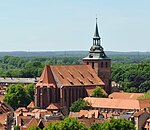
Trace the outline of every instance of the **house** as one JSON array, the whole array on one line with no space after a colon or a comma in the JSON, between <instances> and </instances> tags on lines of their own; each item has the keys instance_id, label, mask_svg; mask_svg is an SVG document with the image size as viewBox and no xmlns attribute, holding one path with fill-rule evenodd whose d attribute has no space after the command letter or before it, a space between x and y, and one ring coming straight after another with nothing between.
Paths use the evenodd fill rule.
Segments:
<instances>
[{"instance_id":1,"label":"house","mask_svg":"<svg viewBox=\"0 0 150 130\"><path fill-rule=\"evenodd\" d=\"M39 78L18 78L10 77L12 78L4 77L0 77L0 86L6 86L6 87L12 84L25 84L23 85L30 84L36 84Z\"/></svg>"},{"instance_id":2,"label":"house","mask_svg":"<svg viewBox=\"0 0 150 130\"><path fill-rule=\"evenodd\" d=\"M145 110L141 110L136 112L132 115L132 121L136 128L136 130L143 130L145 126L147 129L148 129L149 125L148 121L150 121L148 119L150 118L150 114ZM145 125L147 122L147 126L148 126L147 128Z\"/></svg>"},{"instance_id":3,"label":"house","mask_svg":"<svg viewBox=\"0 0 150 130\"><path fill-rule=\"evenodd\" d=\"M11 125L13 121L13 108L12 108L7 104L4 102L0 102L0 127L1 129L5 128L6 129L10 129L11 127Z\"/></svg>"},{"instance_id":4,"label":"house","mask_svg":"<svg viewBox=\"0 0 150 130\"><path fill-rule=\"evenodd\" d=\"M103 111L108 111L106 112L112 111L116 111L121 112L127 110L139 110L150 107L150 99L139 99L141 100L134 99L130 100L132 99L118 99L102 98L87 97L83 99L87 101L91 104L91 105L93 109L97 109Z\"/></svg>"}]
</instances>

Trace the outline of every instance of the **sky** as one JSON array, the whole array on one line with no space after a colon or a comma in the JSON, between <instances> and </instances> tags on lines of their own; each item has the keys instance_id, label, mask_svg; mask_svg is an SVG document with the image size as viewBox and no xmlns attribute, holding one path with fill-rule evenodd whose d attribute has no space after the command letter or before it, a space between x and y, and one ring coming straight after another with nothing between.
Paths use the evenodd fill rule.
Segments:
<instances>
[{"instance_id":1,"label":"sky","mask_svg":"<svg viewBox=\"0 0 150 130\"><path fill-rule=\"evenodd\" d=\"M106 51L121 51L125 52L132 51L139 51L150 52L150 0L1 0L0 3L0 51L64 51L81 50L88 51L93 44L92 40L94 33L95 28L96 16L98 17L98 21L99 33L101 37L101 41L102 45Z\"/></svg>"}]
</instances>

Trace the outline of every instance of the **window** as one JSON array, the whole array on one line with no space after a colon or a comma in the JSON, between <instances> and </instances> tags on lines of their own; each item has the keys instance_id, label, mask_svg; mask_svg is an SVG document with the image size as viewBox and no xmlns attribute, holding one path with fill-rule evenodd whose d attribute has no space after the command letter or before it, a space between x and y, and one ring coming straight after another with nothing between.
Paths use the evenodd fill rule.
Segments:
<instances>
[{"instance_id":1,"label":"window","mask_svg":"<svg viewBox=\"0 0 150 130\"><path fill-rule=\"evenodd\" d=\"M108 63L106 61L105 65L106 63L106 69L108 67Z\"/></svg>"},{"instance_id":2,"label":"window","mask_svg":"<svg viewBox=\"0 0 150 130\"><path fill-rule=\"evenodd\" d=\"M101 62L101 67L103 67L103 62Z\"/></svg>"},{"instance_id":3,"label":"window","mask_svg":"<svg viewBox=\"0 0 150 130\"><path fill-rule=\"evenodd\" d=\"M89 62L87 62L87 65L89 65Z\"/></svg>"},{"instance_id":4,"label":"window","mask_svg":"<svg viewBox=\"0 0 150 130\"><path fill-rule=\"evenodd\" d=\"M94 62L92 62L92 67L94 70Z\"/></svg>"}]
</instances>

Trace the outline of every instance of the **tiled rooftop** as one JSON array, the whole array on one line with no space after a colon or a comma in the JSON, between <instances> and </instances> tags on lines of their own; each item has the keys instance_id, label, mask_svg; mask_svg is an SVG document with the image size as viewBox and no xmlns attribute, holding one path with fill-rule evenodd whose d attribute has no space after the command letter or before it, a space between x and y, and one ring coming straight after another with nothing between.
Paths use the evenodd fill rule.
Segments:
<instances>
[{"instance_id":1,"label":"tiled rooftop","mask_svg":"<svg viewBox=\"0 0 150 130\"><path fill-rule=\"evenodd\" d=\"M46 66L37 84L37 86L41 86L41 83L44 87L44 85L49 86L55 86L57 82L58 87L65 86L81 86L98 85L102 86L104 85L103 81L99 78L95 72L91 67L90 65L59 65L57 66Z\"/></svg>"},{"instance_id":2,"label":"tiled rooftop","mask_svg":"<svg viewBox=\"0 0 150 130\"><path fill-rule=\"evenodd\" d=\"M83 98L90 103L91 103L92 107L96 108L100 108L115 109L142 109L150 106L149 101L150 103L150 99L148 100L137 100L133 99L135 100L131 99L133 100L129 99L116 99L102 98L86 97L87 98Z\"/></svg>"},{"instance_id":3,"label":"tiled rooftop","mask_svg":"<svg viewBox=\"0 0 150 130\"><path fill-rule=\"evenodd\" d=\"M108 96L110 97L108 98L117 99L137 99L139 97L144 95L144 93L133 93L119 92L114 92Z\"/></svg>"}]
</instances>

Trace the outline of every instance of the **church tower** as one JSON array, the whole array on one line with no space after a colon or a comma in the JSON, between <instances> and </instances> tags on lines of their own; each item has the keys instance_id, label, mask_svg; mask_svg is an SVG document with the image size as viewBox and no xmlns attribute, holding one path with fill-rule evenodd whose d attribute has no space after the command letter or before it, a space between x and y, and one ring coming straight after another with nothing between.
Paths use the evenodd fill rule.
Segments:
<instances>
[{"instance_id":1,"label":"church tower","mask_svg":"<svg viewBox=\"0 0 150 130\"><path fill-rule=\"evenodd\" d=\"M104 51L104 49L101 45L101 39L99 35L98 27L97 22L97 17L96 19L96 26L94 35L93 40L93 44L90 49L89 53L87 57L83 58L83 63L89 65L87 64L91 65L91 66L95 71L97 73L98 77L102 79L105 84L105 88L104 88L107 93L109 94L111 91L111 59L107 57Z\"/></svg>"}]
</instances>

